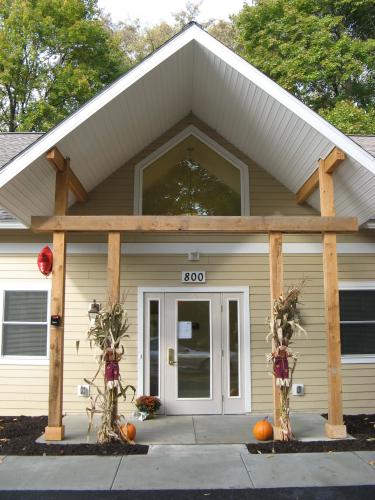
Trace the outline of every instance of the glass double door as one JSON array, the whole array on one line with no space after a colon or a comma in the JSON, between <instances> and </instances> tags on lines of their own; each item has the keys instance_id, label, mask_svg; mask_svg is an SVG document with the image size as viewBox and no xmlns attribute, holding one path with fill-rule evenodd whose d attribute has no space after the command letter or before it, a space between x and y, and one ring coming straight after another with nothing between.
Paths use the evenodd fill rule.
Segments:
<instances>
[{"instance_id":1,"label":"glass double door","mask_svg":"<svg viewBox=\"0 0 375 500\"><path fill-rule=\"evenodd\" d=\"M158 394L161 398L166 414L206 414L245 413L243 388L244 370L243 356L244 348L243 342L242 293L214 293L168 293L149 296L147 304L150 353L148 357L148 374L150 393Z\"/></svg>"}]
</instances>

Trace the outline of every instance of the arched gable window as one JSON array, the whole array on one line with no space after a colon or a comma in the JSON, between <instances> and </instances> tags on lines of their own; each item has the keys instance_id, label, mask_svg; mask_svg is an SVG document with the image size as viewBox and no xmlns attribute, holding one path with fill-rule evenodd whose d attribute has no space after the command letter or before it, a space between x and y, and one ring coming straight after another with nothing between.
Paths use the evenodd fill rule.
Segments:
<instances>
[{"instance_id":1,"label":"arched gable window","mask_svg":"<svg viewBox=\"0 0 375 500\"><path fill-rule=\"evenodd\" d=\"M249 206L248 197L248 167L194 127L190 127L177 136L151 155L135 168L135 213L141 213L145 215L213 215L222 216L247 215Z\"/></svg>"}]
</instances>

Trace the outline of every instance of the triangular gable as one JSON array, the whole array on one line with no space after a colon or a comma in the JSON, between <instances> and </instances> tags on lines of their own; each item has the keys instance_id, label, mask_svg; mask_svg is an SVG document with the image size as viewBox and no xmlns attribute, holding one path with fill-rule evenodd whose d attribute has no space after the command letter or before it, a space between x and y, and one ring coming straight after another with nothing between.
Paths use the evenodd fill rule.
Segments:
<instances>
[{"instance_id":1,"label":"triangular gable","mask_svg":"<svg viewBox=\"0 0 375 500\"><path fill-rule=\"evenodd\" d=\"M358 145L262 73L193 23L134 68L96 96L5 166L0 173L0 203L27 224L31 216L52 214L54 175L45 159L46 152L56 144L71 161L72 168L87 190L91 190L126 161L184 116L191 111L268 171L294 193L314 170L318 159L325 156L335 145L347 153L348 159L338 173L336 185L338 191L337 206L339 215L357 215L362 223L375 213L375 159ZM366 199L361 197L364 185L368 191ZM354 176L359 182L354 185L347 180ZM316 208L317 203L313 196L309 201Z\"/></svg>"}]
</instances>

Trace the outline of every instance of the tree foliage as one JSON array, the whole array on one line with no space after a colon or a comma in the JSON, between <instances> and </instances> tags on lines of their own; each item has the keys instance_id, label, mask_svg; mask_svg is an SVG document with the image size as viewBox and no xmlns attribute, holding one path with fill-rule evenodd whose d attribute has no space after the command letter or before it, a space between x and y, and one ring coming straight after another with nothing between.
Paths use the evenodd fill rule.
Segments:
<instances>
[{"instance_id":1,"label":"tree foliage","mask_svg":"<svg viewBox=\"0 0 375 500\"><path fill-rule=\"evenodd\" d=\"M75 110L125 70L142 60L178 32L186 23L199 19L201 1L188 0L184 9L173 14L173 23L162 22L146 27L138 20L112 25L110 19L104 19L97 5L97 0L0 0L0 130L47 130ZM371 0L259 0L250 5L245 3L241 11L229 21L210 19L202 26L217 39L240 54L305 103L346 133L375 133L375 3Z\"/></svg>"},{"instance_id":2,"label":"tree foliage","mask_svg":"<svg viewBox=\"0 0 375 500\"><path fill-rule=\"evenodd\" d=\"M125 57L126 64L132 65L138 63L168 40L190 22L198 19L200 12L200 6L202 1L195 2L187 1L185 9L172 14L174 21L170 24L164 21L151 26L143 25L139 19L131 20L119 23L116 29L121 39L121 44ZM220 41L232 49L236 49L237 43L235 33L236 26L230 21L211 19L201 24L207 31Z\"/></svg>"},{"instance_id":3,"label":"tree foliage","mask_svg":"<svg viewBox=\"0 0 375 500\"><path fill-rule=\"evenodd\" d=\"M125 68L119 42L100 17L96 0L0 0L0 129L9 131L22 130L46 130L68 115L121 73Z\"/></svg>"},{"instance_id":4,"label":"tree foliage","mask_svg":"<svg viewBox=\"0 0 375 500\"><path fill-rule=\"evenodd\" d=\"M371 0L258 0L255 6L245 5L236 18L236 23L243 55L249 61L313 109L321 114L346 133L375 133L374 111L375 97L375 3Z\"/></svg>"}]
</instances>

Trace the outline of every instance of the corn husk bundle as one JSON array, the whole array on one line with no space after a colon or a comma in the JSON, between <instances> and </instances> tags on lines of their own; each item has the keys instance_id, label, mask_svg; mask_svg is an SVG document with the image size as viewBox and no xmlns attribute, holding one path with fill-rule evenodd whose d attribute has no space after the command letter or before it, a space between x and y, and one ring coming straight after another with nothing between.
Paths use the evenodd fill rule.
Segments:
<instances>
[{"instance_id":1,"label":"corn husk bundle","mask_svg":"<svg viewBox=\"0 0 375 500\"><path fill-rule=\"evenodd\" d=\"M118 400L120 397L125 401L129 388L135 395L135 388L131 385L124 386L121 381L121 377L116 375L116 380L108 380L108 367L109 361L118 368L118 364L124 354L124 349L123 342L128 336L126 333L129 327L128 316L125 308L123 302L110 303L102 309L90 324L88 332L88 338L90 342L90 347L99 351L97 359L99 365L96 373L91 380L85 379L86 383L95 388L97 393L95 396L90 397L90 407L86 408L89 420L89 432L91 431L94 415L97 414L101 415L101 422L97 437L98 443L105 443L121 439L119 431ZM102 372L104 380L104 387L100 387L96 382L97 377Z\"/></svg>"},{"instance_id":2,"label":"corn husk bundle","mask_svg":"<svg viewBox=\"0 0 375 500\"><path fill-rule=\"evenodd\" d=\"M294 335L307 334L301 325L297 309L298 301L301 291L304 285L304 280L296 286L293 286L289 288L285 296L283 294L274 300L272 315L270 322L270 331L267 337L267 341L272 340L272 352L266 355L268 361L272 366L272 371L276 384L280 390L280 423L275 422L276 427L279 424L281 431L281 439L285 441L289 441L293 439L290 418L290 405L289 396L298 357L298 353L294 353L290 347Z\"/></svg>"}]
</instances>

